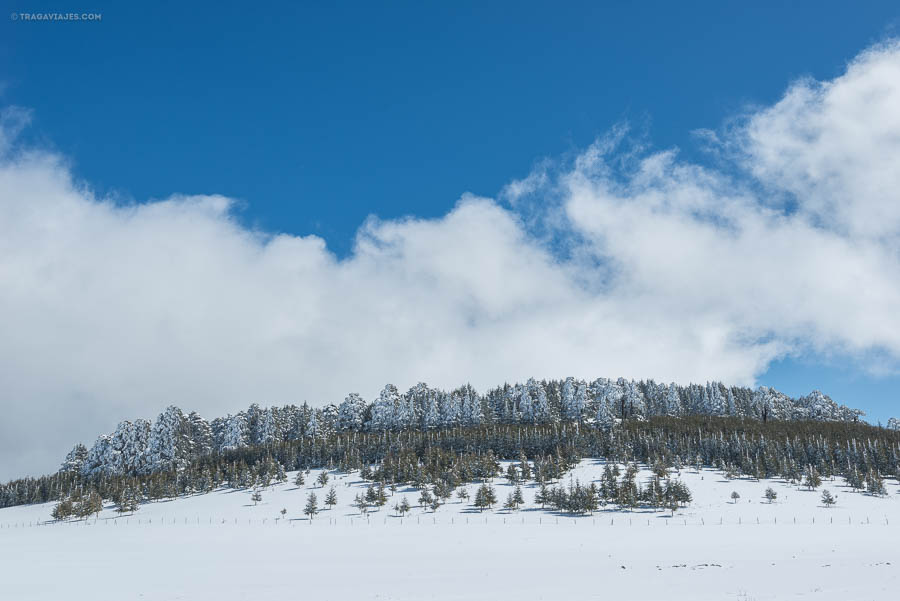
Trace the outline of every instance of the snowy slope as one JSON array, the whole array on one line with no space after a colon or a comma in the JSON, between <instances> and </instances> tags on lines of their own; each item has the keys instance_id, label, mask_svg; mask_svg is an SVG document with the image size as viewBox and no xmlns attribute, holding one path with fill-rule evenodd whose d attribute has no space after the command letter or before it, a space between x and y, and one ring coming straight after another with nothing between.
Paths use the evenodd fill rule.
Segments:
<instances>
[{"instance_id":1,"label":"snowy slope","mask_svg":"<svg viewBox=\"0 0 900 601\"><path fill-rule=\"evenodd\" d=\"M0 599L57 599L62 581L71 599L286 599L309 595L317 599L574 599L616 596L633 599L778 599L802 596L825 599L895 599L900 558L895 542L900 531L900 499L895 482L888 482L888 497L878 498L850 491L841 481L826 481L823 486L839 496L835 508L821 507L820 490L812 493L780 481L725 480L719 472L683 470L680 477L690 488L695 502L672 518L670 512L605 510L579 518L538 509L532 502L535 486L525 486L526 508L517 512L484 511L454 499L434 512L416 507L402 520L389 509L400 497L417 506L418 491L401 488L385 507L364 517L350 503L366 487L356 474L331 474L332 481L324 490L313 483L319 471L313 470L300 489L289 483L269 487L255 506L248 491L223 491L143 505L135 515L119 516L109 507L97 519L62 524L48 523L51 504L0 509ZM320 507L330 484L334 484L340 504L309 522L301 512L310 491L318 493ZM570 475L584 483L600 479L603 463L586 459ZM494 485L501 502L513 487L496 478ZM762 497L767 485L778 491L778 501L770 504ZM741 495L736 504L729 498L733 490ZM478 484L468 485L471 499Z\"/></svg>"}]
</instances>

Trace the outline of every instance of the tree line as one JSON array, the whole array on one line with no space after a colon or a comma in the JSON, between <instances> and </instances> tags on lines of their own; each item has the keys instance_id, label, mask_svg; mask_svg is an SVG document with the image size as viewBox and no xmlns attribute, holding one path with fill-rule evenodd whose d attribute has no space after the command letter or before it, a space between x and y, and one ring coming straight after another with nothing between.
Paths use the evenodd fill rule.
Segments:
<instances>
[{"instance_id":1,"label":"tree line","mask_svg":"<svg viewBox=\"0 0 900 601\"><path fill-rule=\"evenodd\" d=\"M74 465L53 475L15 480L0 486L0 506L85 498L94 492L103 499L144 501L210 491L220 487L249 488L285 478L285 471L325 468L346 471L359 470L363 477L385 486L408 484L418 487L450 487L495 476L499 460L518 460L520 468L527 463L530 477L539 483L552 483L584 457L604 458L620 464L641 463L675 470L687 465L717 467L729 474L760 478L779 477L798 482L810 468L823 476L840 475L867 491L877 490L879 480L900 475L900 432L859 422L789 421L707 416L655 417L622 420L609 427L564 421L541 424L488 424L431 430L336 431L206 453L191 457L180 467L146 473L88 472ZM658 491L642 492L663 503L669 502Z\"/></svg>"}]
</instances>

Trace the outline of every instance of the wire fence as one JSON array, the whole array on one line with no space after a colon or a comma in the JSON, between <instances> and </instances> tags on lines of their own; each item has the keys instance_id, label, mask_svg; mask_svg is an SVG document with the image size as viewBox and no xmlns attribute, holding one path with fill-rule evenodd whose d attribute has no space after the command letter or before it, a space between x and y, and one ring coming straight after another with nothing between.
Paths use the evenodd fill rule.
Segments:
<instances>
[{"instance_id":1,"label":"wire fence","mask_svg":"<svg viewBox=\"0 0 900 601\"><path fill-rule=\"evenodd\" d=\"M311 520L307 518L260 518L181 516L157 516L143 517L135 515L111 517L98 517L59 521L54 520L0 523L0 531L23 528L63 526L77 527L100 526L116 527L123 526L224 526L299 527L346 526L350 527L418 525L521 525L548 526L632 527L774 526L828 525L861 526L891 526L889 516L870 517L848 514L792 516L717 516L653 516L627 515L605 516L601 514L576 516L562 515L543 515L501 514L484 512L467 515L449 515L430 514L399 516L395 515L355 516L318 516Z\"/></svg>"}]
</instances>

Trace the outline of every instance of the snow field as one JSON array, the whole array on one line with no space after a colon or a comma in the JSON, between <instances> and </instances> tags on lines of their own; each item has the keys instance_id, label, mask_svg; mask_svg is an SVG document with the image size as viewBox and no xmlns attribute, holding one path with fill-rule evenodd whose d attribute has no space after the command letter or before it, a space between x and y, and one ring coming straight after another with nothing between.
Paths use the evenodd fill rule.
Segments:
<instances>
[{"instance_id":1,"label":"snow field","mask_svg":"<svg viewBox=\"0 0 900 601\"><path fill-rule=\"evenodd\" d=\"M468 485L470 501L461 504L455 498L434 513L417 507L418 492L402 487L385 507L364 518L349 504L366 485L354 474L335 474L324 489L313 484L319 472L313 469L300 489L289 482L264 489L262 502L254 506L249 491L227 490L143 505L133 516L119 516L109 507L96 519L60 524L48 523L51 504L0 509L0 598L22 600L59 599L61 582L69 599L207 599L219 601L312 597L318 599L596 599L616 596L631 599L894 599L898 582L900 515L896 482L888 482L889 496L877 498L849 491L840 480L823 484L839 498L835 508L821 508L821 489L810 493L780 481L725 480L719 472L683 470L680 477L690 488L695 501L671 519L669 511L607 509L578 518L533 508L534 485L523 486L527 507L517 512L494 510L481 513L470 504L478 483ZM330 485L334 483L340 504L309 522L301 512L309 492L317 492L320 508ZM570 473L584 484L600 478L604 463L586 459ZM403 495L416 507L401 521L389 508ZM498 477L493 484L501 504L513 487ZM767 485L778 491L778 502L770 504L762 497ZM731 502L731 491L741 494L737 503ZM285 520L279 519L282 506L288 510ZM650 473L642 470L639 479L643 483Z\"/></svg>"}]
</instances>

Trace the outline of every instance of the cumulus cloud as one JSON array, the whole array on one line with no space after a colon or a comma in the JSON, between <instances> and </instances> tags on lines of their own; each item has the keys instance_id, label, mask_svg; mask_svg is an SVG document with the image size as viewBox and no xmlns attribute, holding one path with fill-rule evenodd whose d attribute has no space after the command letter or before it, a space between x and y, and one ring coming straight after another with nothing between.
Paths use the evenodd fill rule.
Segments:
<instances>
[{"instance_id":1,"label":"cumulus cloud","mask_svg":"<svg viewBox=\"0 0 900 601\"><path fill-rule=\"evenodd\" d=\"M279 235L249 229L234 220L231 200L218 196L174 196L164 201L124 205L93 195L54 153L16 149L13 142L28 113L9 109L0 120L0 402L0 478L50 470L75 441L89 442L122 419L152 415L171 402L213 417L251 403L336 402L353 390L371 396L388 380L403 388L420 381L447 388L468 381L479 387L530 377L611 376L751 384L775 357L808 349L846 354L882 351L894 362L900 357L900 271L896 243L900 214L900 47L886 43L860 55L834 81L797 81L778 103L749 112L716 133L707 167L682 161L674 149L655 152L629 145L624 128L616 130L567 164L542 163L532 175L501 190L501 202L466 195L441 219L369 220L360 227L352 255L338 260L318 236Z\"/></svg>"}]
</instances>

